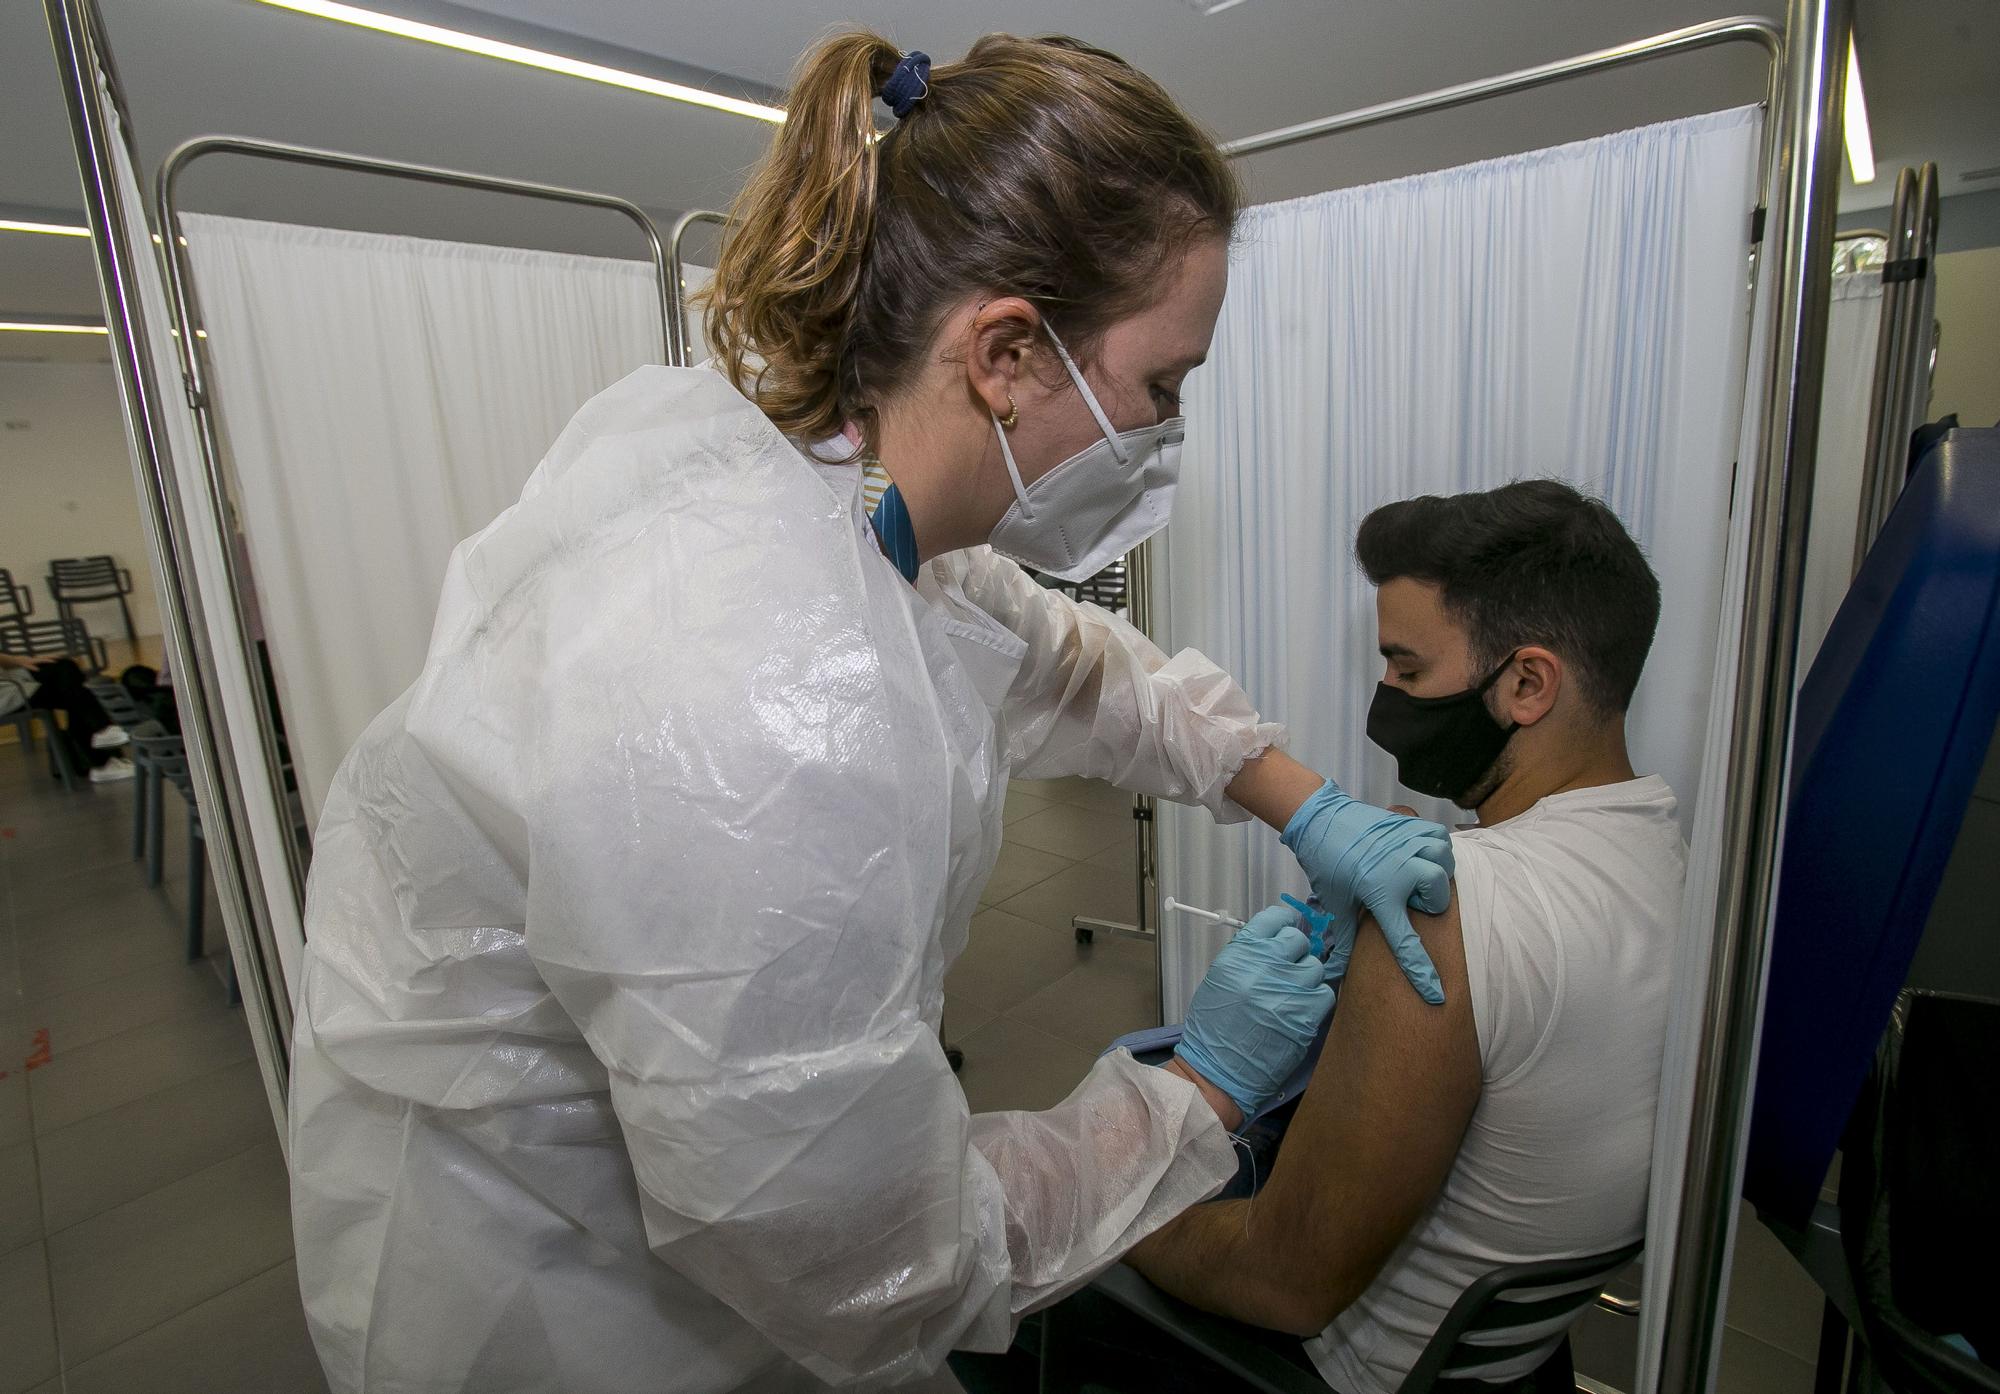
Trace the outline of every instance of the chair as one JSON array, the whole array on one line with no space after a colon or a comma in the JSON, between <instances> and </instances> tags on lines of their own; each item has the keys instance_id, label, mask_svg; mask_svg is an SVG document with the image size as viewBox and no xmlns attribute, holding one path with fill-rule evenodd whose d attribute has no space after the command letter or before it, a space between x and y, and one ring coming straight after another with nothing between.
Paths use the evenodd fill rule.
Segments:
<instances>
[{"instance_id":1,"label":"chair","mask_svg":"<svg viewBox=\"0 0 2000 1394\"><path fill-rule=\"evenodd\" d=\"M1638 1257L1643 1245L1636 1242L1603 1254L1502 1267L1477 1280L1460 1295L1398 1389L1400 1394L1420 1394L1478 1379L1481 1371L1538 1351L1546 1352L1532 1377L1489 1386L1495 1390L1531 1390L1536 1394L1568 1394L1575 1386L1569 1355L1568 1328L1599 1297L1604 1284ZM1089 1289L1150 1325L1239 1382L1237 1388L1263 1394L1328 1394L1328 1385L1307 1359L1300 1338L1234 1321L1190 1306L1166 1294L1122 1263L1100 1275ZM1044 1394L1072 1387L1063 1380L1065 1333L1060 1305L1044 1313L1042 1365ZM1618 1301L1609 1309L1629 1314L1633 1305Z\"/></svg>"},{"instance_id":2,"label":"chair","mask_svg":"<svg viewBox=\"0 0 2000 1394\"><path fill-rule=\"evenodd\" d=\"M0 567L0 618L26 618L34 613L34 604L31 588L24 584L16 583L7 569Z\"/></svg>"},{"instance_id":3,"label":"chair","mask_svg":"<svg viewBox=\"0 0 2000 1394\"><path fill-rule=\"evenodd\" d=\"M157 775L172 783L181 796L188 817L187 874L185 925L185 956L188 963L199 962L205 955L205 888L207 864L204 832L197 801L194 794L187 755L183 754L174 760L163 763ZM232 1002L236 1000L237 989L232 967L229 989Z\"/></svg>"},{"instance_id":4,"label":"chair","mask_svg":"<svg viewBox=\"0 0 2000 1394\"><path fill-rule=\"evenodd\" d=\"M138 838L146 858L145 884L152 889L162 881L164 830L164 791L171 784L180 795L188 814L188 902L186 916L186 957L191 963L204 957L206 843L187 758L181 736L166 733L142 734L130 731L135 762L143 773L137 799L139 826Z\"/></svg>"},{"instance_id":5,"label":"chair","mask_svg":"<svg viewBox=\"0 0 2000 1394\"><path fill-rule=\"evenodd\" d=\"M73 617L37 620L16 615L0 617L0 653L26 658L50 658L69 656L81 660L80 664L91 677L101 674L109 664L108 651L103 641L93 636L83 620Z\"/></svg>"},{"instance_id":6,"label":"chair","mask_svg":"<svg viewBox=\"0 0 2000 1394\"><path fill-rule=\"evenodd\" d=\"M132 733L130 749L138 780L135 821L135 859L143 855L146 861L145 885L158 887L162 878L163 842L163 798L165 785L179 775L185 778L187 757L181 736L159 731L144 734Z\"/></svg>"},{"instance_id":7,"label":"chair","mask_svg":"<svg viewBox=\"0 0 2000 1394\"><path fill-rule=\"evenodd\" d=\"M1107 610L1116 611L1124 609L1127 603L1128 581L1128 561L1121 557L1096 574L1074 585L1073 593L1078 600L1095 604Z\"/></svg>"},{"instance_id":8,"label":"chair","mask_svg":"<svg viewBox=\"0 0 2000 1394\"><path fill-rule=\"evenodd\" d=\"M72 618L74 605L114 601L120 609L128 641L136 654L137 648L136 631L127 600L133 589L132 576L109 554L89 557L52 560L46 580L51 597L56 601L62 619Z\"/></svg>"},{"instance_id":9,"label":"chair","mask_svg":"<svg viewBox=\"0 0 2000 1394\"><path fill-rule=\"evenodd\" d=\"M148 801L147 790L154 771L140 740L168 735L165 728L138 704L123 683L105 678L88 680L85 686L112 720L133 739L128 751L135 767L135 786L133 848L132 856L135 861L145 855Z\"/></svg>"},{"instance_id":10,"label":"chair","mask_svg":"<svg viewBox=\"0 0 2000 1394\"><path fill-rule=\"evenodd\" d=\"M0 715L0 721L14 726L17 741L31 760L35 746L34 724L38 719L44 724L49 745L51 767L68 789L76 788L76 772L71 769L67 751L59 748L58 727L52 712L29 706L23 706Z\"/></svg>"},{"instance_id":11,"label":"chair","mask_svg":"<svg viewBox=\"0 0 2000 1394\"><path fill-rule=\"evenodd\" d=\"M33 620L17 615L0 616L0 653L22 658L53 658L67 655L83 658L90 672L101 672L105 661L103 642L93 639L80 619ZM77 768L67 745L60 737L54 713L39 708L23 708L0 718L13 724L25 752L33 749L32 722L38 717L44 724L51 772L59 778L66 790L76 790L86 778L86 772Z\"/></svg>"}]
</instances>

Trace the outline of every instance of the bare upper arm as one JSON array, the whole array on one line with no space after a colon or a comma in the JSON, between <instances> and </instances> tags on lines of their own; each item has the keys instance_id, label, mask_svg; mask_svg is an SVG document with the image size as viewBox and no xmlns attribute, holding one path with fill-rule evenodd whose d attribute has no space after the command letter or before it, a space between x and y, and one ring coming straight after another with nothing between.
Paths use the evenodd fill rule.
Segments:
<instances>
[{"instance_id":1,"label":"bare upper arm","mask_svg":"<svg viewBox=\"0 0 2000 1394\"><path fill-rule=\"evenodd\" d=\"M1482 1072L1456 900L1443 916L1412 916L1444 986L1445 1004L1430 1007L1411 990L1372 919L1362 924L1323 1055L1286 1137L1271 1178L1253 1207L1252 1224L1264 1228L1274 1257L1283 1257L1299 1288L1298 1330L1316 1332L1359 1296L1428 1206L1447 1176L1479 1098Z\"/></svg>"}]
</instances>

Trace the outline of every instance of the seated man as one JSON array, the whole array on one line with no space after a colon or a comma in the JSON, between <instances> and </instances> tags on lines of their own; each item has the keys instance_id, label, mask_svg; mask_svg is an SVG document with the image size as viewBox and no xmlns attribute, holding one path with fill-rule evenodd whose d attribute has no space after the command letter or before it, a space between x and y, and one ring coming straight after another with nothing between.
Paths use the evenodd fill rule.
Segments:
<instances>
[{"instance_id":1,"label":"seated man","mask_svg":"<svg viewBox=\"0 0 2000 1394\"><path fill-rule=\"evenodd\" d=\"M1446 987L1443 1007L1429 1007L1412 994L1378 933L1359 933L1319 1065L1259 1195L1196 1207L1140 1245L1127 1260L1166 1291L1223 1315L1305 1336L1310 1359L1340 1394L1390 1394L1462 1291L1497 1266L1609 1251L1642 1235L1657 1089L1686 862L1673 791L1657 776L1635 777L1626 750L1623 720L1653 637L1659 606L1658 581L1609 509L1560 483L1530 480L1487 493L1401 502L1372 513L1358 532L1358 560L1377 588L1380 647L1388 668L1368 716L1369 737L1397 757L1403 784L1477 812L1478 825L1455 833L1456 893L1447 914L1419 918L1419 930ZM1492 1371L1497 1381L1529 1372L1519 1365Z\"/></svg>"}]
</instances>

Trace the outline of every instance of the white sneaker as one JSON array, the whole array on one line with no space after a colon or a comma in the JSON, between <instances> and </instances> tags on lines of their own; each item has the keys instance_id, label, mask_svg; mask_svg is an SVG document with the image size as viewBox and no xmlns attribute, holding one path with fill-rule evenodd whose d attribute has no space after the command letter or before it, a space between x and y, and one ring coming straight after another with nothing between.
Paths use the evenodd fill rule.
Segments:
<instances>
[{"instance_id":1,"label":"white sneaker","mask_svg":"<svg viewBox=\"0 0 2000 1394\"><path fill-rule=\"evenodd\" d=\"M129 744L130 736L121 726L111 725L96 733L92 738L91 747L97 750L118 749Z\"/></svg>"},{"instance_id":2,"label":"white sneaker","mask_svg":"<svg viewBox=\"0 0 2000 1394\"><path fill-rule=\"evenodd\" d=\"M135 774L135 766L130 759L123 757L114 757L103 765L95 768L90 772L89 779L94 784L117 782L132 779Z\"/></svg>"}]
</instances>

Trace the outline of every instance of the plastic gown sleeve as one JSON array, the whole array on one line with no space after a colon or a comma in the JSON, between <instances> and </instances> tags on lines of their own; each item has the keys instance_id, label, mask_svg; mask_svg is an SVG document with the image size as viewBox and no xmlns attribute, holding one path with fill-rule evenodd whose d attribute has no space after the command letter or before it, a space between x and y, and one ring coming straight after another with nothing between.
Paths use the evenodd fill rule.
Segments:
<instances>
[{"instance_id":1,"label":"plastic gown sleeve","mask_svg":"<svg viewBox=\"0 0 2000 1394\"><path fill-rule=\"evenodd\" d=\"M1121 789L1208 808L1220 823L1241 822L1251 817L1224 793L1244 762L1285 741L1284 726L1264 721L1237 682L1200 652L1186 648L1170 658L1135 627L1111 613L1036 584L1017 564L982 546L949 559L968 598L1027 643L1028 651L1002 712L1011 771L1023 779L1074 775L1102 779Z\"/></svg>"},{"instance_id":2,"label":"plastic gown sleeve","mask_svg":"<svg viewBox=\"0 0 2000 1394\"><path fill-rule=\"evenodd\" d=\"M653 1254L726 1305L822 1381L884 1386L928 1375L953 1348L1003 1350L1017 1316L1074 1288L1187 1206L1213 1193L1234 1169L1230 1145L1213 1113L1184 1081L1118 1054L1100 1061L1067 1102L1047 1112L970 1116L927 1013L943 971L936 930L947 893L945 756L929 682L886 568L863 566L846 510L805 517L794 485L759 494L759 452L729 456L714 494L631 527L629 544L580 544L589 564L551 608L545 661L535 675L542 732L526 810L529 858L527 941L537 967L606 1069ZM645 474L683 489L708 477L689 467ZM796 562L768 566L774 527Z\"/></svg>"}]
</instances>

